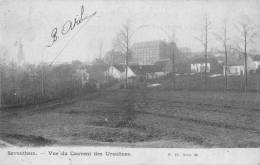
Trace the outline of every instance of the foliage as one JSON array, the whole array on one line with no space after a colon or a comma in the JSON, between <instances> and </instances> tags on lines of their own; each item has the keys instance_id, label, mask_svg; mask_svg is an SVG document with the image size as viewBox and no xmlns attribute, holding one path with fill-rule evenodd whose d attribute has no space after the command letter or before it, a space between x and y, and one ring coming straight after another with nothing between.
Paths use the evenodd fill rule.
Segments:
<instances>
[{"instance_id":1,"label":"foliage","mask_svg":"<svg viewBox=\"0 0 260 165\"><path fill-rule=\"evenodd\" d=\"M70 64L63 64L52 66L46 64L32 65L33 64L20 66L14 63L6 63L1 65L1 77L2 99L2 105L21 105L34 104L60 98L67 97L71 97L89 92L93 92L95 88L94 84L86 84L82 85L81 75L78 74L77 70L82 68L87 70L81 62L77 61L74 61Z\"/></svg>"}]
</instances>

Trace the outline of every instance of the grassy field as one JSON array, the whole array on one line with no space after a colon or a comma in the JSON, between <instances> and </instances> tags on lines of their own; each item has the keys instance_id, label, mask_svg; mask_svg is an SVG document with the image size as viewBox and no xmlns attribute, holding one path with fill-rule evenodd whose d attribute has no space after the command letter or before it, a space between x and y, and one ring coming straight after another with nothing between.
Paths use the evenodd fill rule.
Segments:
<instances>
[{"instance_id":1,"label":"grassy field","mask_svg":"<svg viewBox=\"0 0 260 165\"><path fill-rule=\"evenodd\" d=\"M185 90L204 90L204 75L196 74L194 75L178 75L176 78L176 89ZM225 89L225 77L221 76L213 77L209 77L213 75L209 75L207 83L207 90L220 91L224 91ZM239 92L244 91L244 77L238 76L229 76L228 79L228 91L234 91ZM257 92L258 87L260 88L260 77L257 77L257 75L249 75L248 80L248 91L251 92ZM169 78L165 78L167 79L155 80L151 81L154 82L163 83L163 87L171 87L172 85L172 80ZM257 85L258 82L258 86Z\"/></svg>"},{"instance_id":2,"label":"grassy field","mask_svg":"<svg viewBox=\"0 0 260 165\"><path fill-rule=\"evenodd\" d=\"M210 91L206 92L196 91L176 91L157 88L153 89L141 89L104 91L72 100L65 100L62 102L50 103L43 105L12 109L2 109L0 118L0 139L13 145L26 146L30 145L34 146L53 145L99 145L116 146L139 147L260 147L260 97L253 93L242 94L237 92L229 93Z\"/></svg>"}]
</instances>

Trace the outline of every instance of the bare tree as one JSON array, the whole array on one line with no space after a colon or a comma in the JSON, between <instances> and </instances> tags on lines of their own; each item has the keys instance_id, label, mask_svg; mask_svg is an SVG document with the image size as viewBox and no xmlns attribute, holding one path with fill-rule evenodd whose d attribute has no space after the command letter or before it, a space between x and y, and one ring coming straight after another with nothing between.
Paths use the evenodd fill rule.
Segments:
<instances>
[{"instance_id":1,"label":"bare tree","mask_svg":"<svg viewBox=\"0 0 260 165\"><path fill-rule=\"evenodd\" d=\"M221 33L219 34L215 34L217 39L220 41L223 47L225 56L225 68L224 72L225 80L225 90L229 89L228 88L228 77L227 73L228 67L228 43L230 39L228 38L227 31L227 20L224 20L224 25L221 30Z\"/></svg>"},{"instance_id":2,"label":"bare tree","mask_svg":"<svg viewBox=\"0 0 260 165\"><path fill-rule=\"evenodd\" d=\"M116 39L115 39L113 44L115 49L116 50L122 52L125 56L125 86L127 89L128 83L128 70L129 54L130 37L130 30L131 30L130 26L130 22L128 20L127 23L123 25L120 31L117 35Z\"/></svg>"},{"instance_id":3,"label":"bare tree","mask_svg":"<svg viewBox=\"0 0 260 165\"><path fill-rule=\"evenodd\" d=\"M242 49L238 44L238 49L240 49L242 53L243 51L244 57L244 91L247 92L248 84L248 61L247 63L248 56L247 51L249 43L252 42L253 39L256 35L255 27L254 26L251 22L248 16L247 15L243 15L245 16L242 16L240 22L239 20L238 25L235 26L238 31L239 31L242 41Z\"/></svg>"},{"instance_id":4,"label":"bare tree","mask_svg":"<svg viewBox=\"0 0 260 165\"><path fill-rule=\"evenodd\" d=\"M176 49L177 45L176 47L176 43L175 28L170 38L169 44L170 52L173 54L169 55L172 57L172 73L173 89L176 89L176 53L177 53ZM169 33L167 33L164 31L167 35Z\"/></svg>"},{"instance_id":5,"label":"bare tree","mask_svg":"<svg viewBox=\"0 0 260 165\"><path fill-rule=\"evenodd\" d=\"M2 65L1 60L0 63L0 109L2 106L2 67L3 69Z\"/></svg>"},{"instance_id":6,"label":"bare tree","mask_svg":"<svg viewBox=\"0 0 260 165\"><path fill-rule=\"evenodd\" d=\"M176 67L175 60L176 60L174 47L174 43L172 42L171 41L170 46L172 49L172 66L173 78L172 76L173 80L173 89L177 88L176 87Z\"/></svg>"},{"instance_id":7,"label":"bare tree","mask_svg":"<svg viewBox=\"0 0 260 165\"><path fill-rule=\"evenodd\" d=\"M3 75L4 65L6 61L8 52L7 51L5 47L0 46L0 109L2 106L2 91L3 79Z\"/></svg>"},{"instance_id":8,"label":"bare tree","mask_svg":"<svg viewBox=\"0 0 260 165\"><path fill-rule=\"evenodd\" d=\"M195 38L203 45L204 49L204 55L205 59L204 64L205 62L204 75L204 87L206 90L207 84L207 76L208 60L208 36L211 23L210 24L209 18L207 14L205 14L203 22L204 22L203 25L203 30L202 37L200 38Z\"/></svg>"}]
</instances>

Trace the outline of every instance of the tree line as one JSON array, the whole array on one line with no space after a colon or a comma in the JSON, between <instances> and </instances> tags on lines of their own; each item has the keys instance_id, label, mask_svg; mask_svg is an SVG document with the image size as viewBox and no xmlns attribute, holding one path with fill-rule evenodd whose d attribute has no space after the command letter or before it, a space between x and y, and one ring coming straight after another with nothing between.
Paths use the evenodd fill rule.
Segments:
<instances>
[{"instance_id":1,"label":"tree line","mask_svg":"<svg viewBox=\"0 0 260 165\"><path fill-rule=\"evenodd\" d=\"M1 104L6 106L15 105L22 105L35 104L51 100L58 99L66 97L71 97L82 94L85 92L91 92L95 91L95 83L86 83L82 82L82 75L77 71L80 69L86 70L85 65L78 61L75 62L60 64L51 66L47 64L43 63L38 65L34 64L20 65L15 64L17 63L7 63L1 64L0 74L1 78Z\"/></svg>"}]
</instances>

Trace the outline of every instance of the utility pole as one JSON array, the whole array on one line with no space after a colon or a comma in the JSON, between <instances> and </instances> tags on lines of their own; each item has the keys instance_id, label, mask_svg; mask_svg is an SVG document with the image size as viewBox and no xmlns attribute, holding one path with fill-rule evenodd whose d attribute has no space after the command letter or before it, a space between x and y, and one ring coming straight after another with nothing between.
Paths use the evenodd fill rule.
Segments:
<instances>
[{"instance_id":1,"label":"utility pole","mask_svg":"<svg viewBox=\"0 0 260 165\"><path fill-rule=\"evenodd\" d=\"M0 58L0 108L2 108L2 73L3 69L2 60L4 59Z\"/></svg>"},{"instance_id":2,"label":"utility pole","mask_svg":"<svg viewBox=\"0 0 260 165\"><path fill-rule=\"evenodd\" d=\"M225 43L224 47L225 51L225 89L227 92L228 86L228 81L227 68L228 63L227 54L227 47Z\"/></svg>"},{"instance_id":3,"label":"utility pole","mask_svg":"<svg viewBox=\"0 0 260 165\"><path fill-rule=\"evenodd\" d=\"M229 87L228 82L228 53L227 46L225 43L225 85L226 89L225 87L226 91L227 91ZM229 53L231 53L232 47L231 49L231 44L229 47Z\"/></svg>"},{"instance_id":4,"label":"utility pole","mask_svg":"<svg viewBox=\"0 0 260 165\"><path fill-rule=\"evenodd\" d=\"M228 89L228 74L227 76L228 72L227 74L228 64L228 55L227 40L228 42L227 33L227 26L225 21L224 30L224 34L223 38L224 36L223 40L225 55L225 91L229 90ZM230 46L230 51L231 49L231 44Z\"/></svg>"},{"instance_id":5,"label":"utility pole","mask_svg":"<svg viewBox=\"0 0 260 165\"><path fill-rule=\"evenodd\" d=\"M204 21L203 25L203 29L202 34L203 34L202 38L197 38L199 42L200 41L204 48L204 62L201 66L200 69L203 70L202 66L203 68L204 66L204 83L200 83L203 84L205 90L207 87L207 71L209 71L208 68L208 35L209 29L211 24L208 18L208 15L206 14L203 21ZM201 71L201 76L203 75L203 71Z\"/></svg>"},{"instance_id":6,"label":"utility pole","mask_svg":"<svg viewBox=\"0 0 260 165\"><path fill-rule=\"evenodd\" d=\"M128 60L129 46L129 30L127 27L126 32L126 62L125 71L126 75L124 76L126 76L125 81L125 88L129 87L128 86Z\"/></svg>"},{"instance_id":7,"label":"utility pole","mask_svg":"<svg viewBox=\"0 0 260 165\"><path fill-rule=\"evenodd\" d=\"M175 49L173 41L171 44L170 42L170 46L172 50L172 70L173 76L172 74L173 78L172 76L173 80L173 89L175 89L176 85L176 75L175 60Z\"/></svg>"},{"instance_id":8,"label":"utility pole","mask_svg":"<svg viewBox=\"0 0 260 165\"><path fill-rule=\"evenodd\" d=\"M0 62L0 109L2 106L2 65Z\"/></svg>"},{"instance_id":9,"label":"utility pole","mask_svg":"<svg viewBox=\"0 0 260 165\"><path fill-rule=\"evenodd\" d=\"M248 16L246 15L245 15L241 17L241 21L239 22L239 26L237 26L238 31L240 32L243 39L243 43L242 43L244 47L244 76L243 74L244 82L244 89L243 87L244 92L247 92L248 88L248 70L247 57L248 59L247 51L247 47L250 42L252 42L254 37L256 37L257 31L256 33L255 27L251 22Z\"/></svg>"},{"instance_id":10,"label":"utility pole","mask_svg":"<svg viewBox=\"0 0 260 165\"><path fill-rule=\"evenodd\" d=\"M245 77L245 89L244 87L246 93L247 91L248 78L247 69L248 71L247 64L247 33L245 30L244 35L244 47L245 61L244 69Z\"/></svg>"},{"instance_id":11,"label":"utility pole","mask_svg":"<svg viewBox=\"0 0 260 165\"><path fill-rule=\"evenodd\" d=\"M204 87L206 90L207 86L207 70L208 56L207 52L208 40L208 18L206 15L205 20L205 70L204 77L205 75L204 79L205 78L204 83Z\"/></svg>"}]
</instances>

